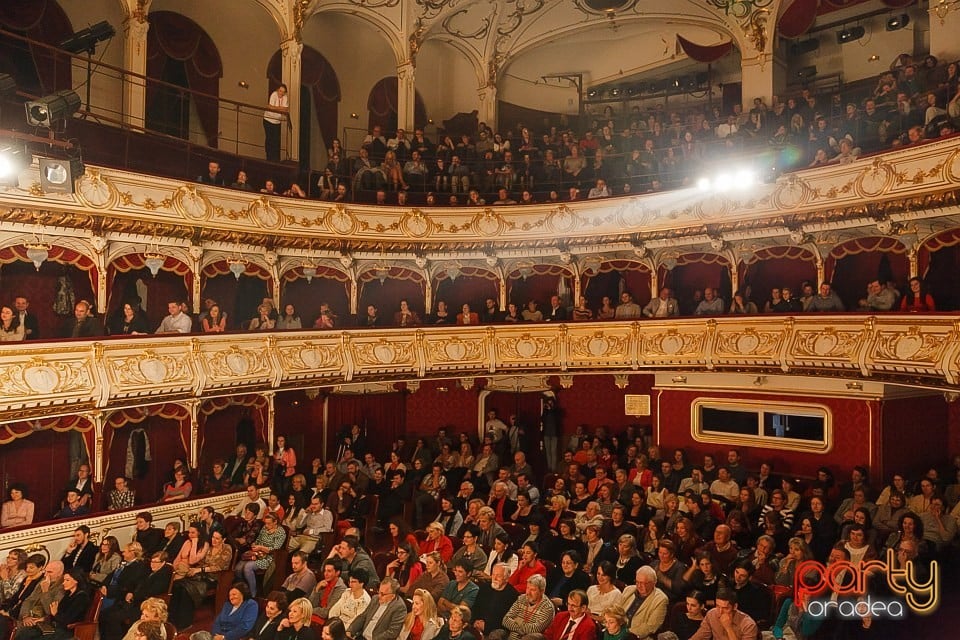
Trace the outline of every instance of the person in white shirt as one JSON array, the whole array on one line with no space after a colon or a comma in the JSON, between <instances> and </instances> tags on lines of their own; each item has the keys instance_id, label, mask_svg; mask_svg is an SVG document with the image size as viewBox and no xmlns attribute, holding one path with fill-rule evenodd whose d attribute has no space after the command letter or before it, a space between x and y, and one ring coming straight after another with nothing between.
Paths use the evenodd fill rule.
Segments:
<instances>
[{"instance_id":1,"label":"person in white shirt","mask_svg":"<svg viewBox=\"0 0 960 640\"><path fill-rule=\"evenodd\" d=\"M642 313L645 317L655 318L668 317L675 317L679 315L679 306L677 300L671 296L671 289L664 287L659 291L659 296L654 298L643 308Z\"/></svg>"},{"instance_id":2,"label":"person in white shirt","mask_svg":"<svg viewBox=\"0 0 960 640\"><path fill-rule=\"evenodd\" d=\"M289 101L288 90L286 84L280 84L278 88L271 93L269 100L269 108L264 111L263 118L263 125L265 137L264 147L266 159L271 162L280 162L281 124L284 120L289 110Z\"/></svg>"},{"instance_id":3,"label":"person in white shirt","mask_svg":"<svg viewBox=\"0 0 960 640\"><path fill-rule=\"evenodd\" d=\"M193 323L191 318L187 314L183 313L180 301L169 301L168 308L169 315L165 317L156 331L155 334L170 334L174 333L187 334L191 332Z\"/></svg>"}]
</instances>

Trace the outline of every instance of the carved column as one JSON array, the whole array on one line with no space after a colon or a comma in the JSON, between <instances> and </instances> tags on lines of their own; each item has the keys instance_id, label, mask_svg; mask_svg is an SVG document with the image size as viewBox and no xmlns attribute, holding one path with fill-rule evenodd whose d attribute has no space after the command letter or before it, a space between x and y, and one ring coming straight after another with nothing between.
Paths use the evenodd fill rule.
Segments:
<instances>
[{"instance_id":1,"label":"carved column","mask_svg":"<svg viewBox=\"0 0 960 640\"><path fill-rule=\"evenodd\" d=\"M491 127L496 128L497 114L497 87L493 84L488 84L478 89L478 95L480 106L478 117L480 122L484 122Z\"/></svg>"},{"instance_id":2,"label":"carved column","mask_svg":"<svg viewBox=\"0 0 960 640\"><path fill-rule=\"evenodd\" d=\"M189 410L190 416L190 438L189 447L190 465L192 469L199 469L199 412L201 400L189 400L184 402L184 406Z\"/></svg>"},{"instance_id":3,"label":"carved column","mask_svg":"<svg viewBox=\"0 0 960 640\"><path fill-rule=\"evenodd\" d=\"M275 392L263 392L261 395L268 401L267 414L266 437L268 448L268 452L273 456L275 443Z\"/></svg>"},{"instance_id":4,"label":"carved column","mask_svg":"<svg viewBox=\"0 0 960 640\"><path fill-rule=\"evenodd\" d=\"M279 267L278 263L279 257L275 252L270 251L265 254L265 259L269 266L269 270L272 281L272 289L271 294L276 306L281 305L280 296L280 286Z\"/></svg>"},{"instance_id":5,"label":"carved column","mask_svg":"<svg viewBox=\"0 0 960 640\"><path fill-rule=\"evenodd\" d=\"M149 25L146 19L147 6L139 6L122 24L124 38L123 67L132 73L147 76L147 36ZM123 109L122 119L125 124L140 128L145 127L146 93L146 84L143 78L125 75L122 89Z\"/></svg>"},{"instance_id":6,"label":"carved column","mask_svg":"<svg viewBox=\"0 0 960 640\"><path fill-rule=\"evenodd\" d=\"M96 297L96 304L97 312L102 316L106 314L107 300L107 264L106 257L108 242L103 236L93 236L91 243L94 249L95 253L94 257L97 270Z\"/></svg>"},{"instance_id":7,"label":"carved column","mask_svg":"<svg viewBox=\"0 0 960 640\"><path fill-rule=\"evenodd\" d=\"M942 60L954 60L960 57L960 41L956 36L960 31L960 8L949 0L930 0L929 7L929 45L930 54L935 56Z\"/></svg>"},{"instance_id":8,"label":"carved column","mask_svg":"<svg viewBox=\"0 0 960 640\"><path fill-rule=\"evenodd\" d=\"M288 117L290 140L289 148L287 149L290 160L299 161L300 88L301 84L301 55L303 47L302 43L295 39L291 39L281 43L282 59L282 81L288 87L289 108Z\"/></svg>"},{"instance_id":9,"label":"carved column","mask_svg":"<svg viewBox=\"0 0 960 640\"><path fill-rule=\"evenodd\" d=\"M199 313L201 310L201 262L203 255L203 248L192 244L189 248L189 254L192 260L191 267L193 277L192 296L192 309L193 313Z\"/></svg>"},{"instance_id":10,"label":"carved column","mask_svg":"<svg viewBox=\"0 0 960 640\"><path fill-rule=\"evenodd\" d=\"M94 450L92 453L93 478L95 483L103 483L105 467L104 461L105 457L104 444L104 427L106 422L106 418L103 412L98 411L83 413L83 417L93 425L94 433Z\"/></svg>"},{"instance_id":11,"label":"carved column","mask_svg":"<svg viewBox=\"0 0 960 640\"><path fill-rule=\"evenodd\" d=\"M408 61L397 66L398 90L397 113L397 126L411 132L415 126L415 65Z\"/></svg>"}]
</instances>

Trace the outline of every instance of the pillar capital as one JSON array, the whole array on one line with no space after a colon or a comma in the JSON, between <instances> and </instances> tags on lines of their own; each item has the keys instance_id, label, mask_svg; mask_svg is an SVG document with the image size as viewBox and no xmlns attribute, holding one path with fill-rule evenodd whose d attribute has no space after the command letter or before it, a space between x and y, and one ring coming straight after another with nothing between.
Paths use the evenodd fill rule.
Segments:
<instances>
[{"instance_id":1,"label":"pillar capital","mask_svg":"<svg viewBox=\"0 0 960 640\"><path fill-rule=\"evenodd\" d=\"M415 64L409 60L397 66L398 92L398 107L397 112L398 128L403 128L409 131L413 130L415 126L415 102L416 96L415 73Z\"/></svg>"}]
</instances>

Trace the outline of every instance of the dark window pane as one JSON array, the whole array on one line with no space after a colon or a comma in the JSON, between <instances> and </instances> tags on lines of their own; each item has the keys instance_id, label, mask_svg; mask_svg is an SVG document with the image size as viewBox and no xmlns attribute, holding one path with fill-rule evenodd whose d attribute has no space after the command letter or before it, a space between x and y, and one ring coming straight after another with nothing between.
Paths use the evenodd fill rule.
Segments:
<instances>
[{"instance_id":1,"label":"dark window pane","mask_svg":"<svg viewBox=\"0 0 960 640\"><path fill-rule=\"evenodd\" d=\"M701 431L706 432L754 436L758 436L758 415L756 411L747 411L701 407Z\"/></svg>"},{"instance_id":2,"label":"dark window pane","mask_svg":"<svg viewBox=\"0 0 960 640\"><path fill-rule=\"evenodd\" d=\"M808 441L823 442L825 433L825 419L821 416L795 415L769 412L764 414L764 435L770 437L794 439Z\"/></svg>"}]
</instances>

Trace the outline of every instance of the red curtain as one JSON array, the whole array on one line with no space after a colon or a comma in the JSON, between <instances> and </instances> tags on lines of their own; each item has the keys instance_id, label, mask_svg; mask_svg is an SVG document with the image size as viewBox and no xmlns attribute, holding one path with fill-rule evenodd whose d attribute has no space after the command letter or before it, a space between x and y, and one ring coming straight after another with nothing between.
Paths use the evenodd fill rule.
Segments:
<instances>
[{"instance_id":1,"label":"red curtain","mask_svg":"<svg viewBox=\"0 0 960 640\"><path fill-rule=\"evenodd\" d=\"M145 416L132 414L140 422L122 422L130 416L121 415L135 410L120 411L112 416L104 430L106 447L108 447L107 464L105 471L106 485L111 487L113 478L125 472L127 449L131 430L140 427L146 430L152 459L143 478L132 480L132 486L136 491L138 504L157 502L162 495L163 484L167 481L176 458L189 462L188 447L184 440L184 425L189 435L189 419L184 408L171 405L164 405L151 411L157 411L156 415Z\"/></svg>"},{"instance_id":2,"label":"red curtain","mask_svg":"<svg viewBox=\"0 0 960 640\"><path fill-rule=\"evenodd\" d=\"M56 0L6 0L0 4L0 28L20 33L33 40L47 44L57 46L74 32L69 19ZM46 48L26 44L19 40L0 38L0 60L11 60L25 53L24 48L29 47L36 78L16 76L19 89L23 91L35 92L42 96L60 90L72 88L71 58L67 55L55 53ZM0 62L0 71L13 73L17 70L12 67Z\"/></svg>"},{"instance_id":3,"label":"red curtain","mask_svg":"<svg viewBox=\"0 0 960 640\"><path fill-rule=\"evenodd\" d=\"M167 314L167 303L172 300L190 301L189 283L193 283L189 271L184 275L179 272L187 266L168 257L167 263L173 262L178 268L167 270L165 265L154 277L144 265L142 253L122 257L123 264L118 267L119 261L115 261L108 268L108 281L111 285L108 294L108 317L119 315L125 303L137 300L136 281L141 280L147 289L146 315L151 327L157 326Z\"/></svg>"},{"instance_id":4,"label":"red curtain","mask_svg":"<svg viewBox=\"0 0 960 640\"><path fill-rule=\"evenodd\" d=\"M369 113L368 120L368 129L378 124L388 132L393 131L397 125L398 79L394 76L381 79L373 88L369 94L367 108ZM419 93L415 93L414 117L415 125L421 127L427 124L426 108Z\"/></svg>"},{"instance_id":5,"label":"red curtain","mask_svg":"<svg viewBox=\"0 0 960 640\"><path fill-rule=\"evenodd\" d=\"M751 291L749 298L762 309L763 304L770 296L770 291L774 288L790 287L794 297L800 297L802 281L811 281L816 288L816 267L813 254L805 249L797 247L776 247L757 251L757 260L748 264L741 262L738 266L739 272L740 288L745 291L749 287Z\"/></svg>"},{"instance_id":6,"label":"red curtain","mask_svg":"<svg viewBox=\"0 0 960 640\"><path fill-rule=\"evenodd\" d=\"M391 444L400 434L405 432L405 391L381 394L346 394L329 396L328 405L328 452L331 458L337 451L337 435L343 426L357 423L366 431L368 444L378 459L386 458Z\"/></svg>"},{"instance_id":7,"label":"red curtain","mask_svg":"<svg viewBox=\"0 0 960 640\"><path fill-rule=\"evenodd\" d=\"M777 26L780 36L787 38L796 38L807 32L814 22L818 12L819 0L794 0L780 16Z\"/></svg>"},{"instance_id":8,"label":"red curtain","mask_svg":"<svg viewBox=\"0 0 960 640\"><path fill-rule=\"evenodd\" d=\"M517 270L508 275L508 301L516 304L521 311L529 300L535 300L539 303L538 309L544 311L551 297L559 293L561 282L572 297L573 285L573 277L571 272L557 265L533 265L531 274L524 279Z\"/></svg>"},{"instance_id":9,"label":"red curtain","mask_svg":"<svg viewBox=\"0 0 960 640\"><path fill-rule=\"evenodd\" d=\"M320 305L325 302L329 304L331 309L340 319L340 327L349 318L350 314L349 306L348 283L327 277L320 277L319 274L309 283L303 278L282 282L280 307L290 304L294 305L304 328L310 328L312 324L319 316Z\"/></svg>"},{"instance_id":10,"label":"red curtain","mask_svg":"<svg viewBox=\"0 0 960 640\"><path fill-rule=\"evenodd\" d=\"M718 45L705 46L694 43L677 34L676 38L680 46L687 55L692 59L698 62L705 63L711 63L721 58L729 53L733 48L732 41Z\"/></svg>"},{"instance_id":11,"label":"red curtain","mask_svg":"<svg viewBox=\"0 0 960 640\"><path fill-rule=\"evenodd\" d=\"M51 429L37 432L4 445L0 457L0 474L8 483L19 482L26 485L29 499L35 502L35 522L46 520L58 509L62 491L69 480L69 464L65 464L69 457L69 439L64 435Z\"/></svg>"},{"instance_id":12,"label":"red curtain","mask_svg":"<svg viewBox=\"0 0 960 640\"><path fill-rule=\"evenodd\" d=\"M301 55L301 85L310 88L316 117L325 144L329 147L337 136L338 120L338 104L341 98L340 87L336 72L323 55L311 47L304 44ZM267 73L270 91L275 90L282 83L282 51L278 49L270 60Z\"/></svg>"},{"instance_id":13,"label":"red curtain","mask_svg":"<svg viewBox=\"0 0 960 640\"><path fill-rule=\"evenodd\" d=\"M381 317L385 318L388 324L392 322L394 313L399 309L400 299L406 299L411 309L422 316L424 315L425 282L421 274L411 270L399 267L391 267L385 280L381 281L375 271L368 271L361 274L358 279L360 284L358 316L362 318L366 313L366 307L371 304L376 306Z\"/></svg>"},{"instance_id":14,"label":"red curtain","mask_svg":"<svg viewBox=\"0 0 960 640\"><path fill-rule=\"evenodd\" d=\"M219 92L219 79L224 75L219 51L211 38L197 23L182 15L167 11L154 11L147 16L150 23L147 46L147 75L151 78L161 78L167 61L171 59L185 63L189 89L209 96L193 96L192 100L197 111L201 126L206 136L208 146L216 148L218 140ZM147 84L147 104L152 104L161 91L156 84Z\"/></svg>"}]
</instances>

